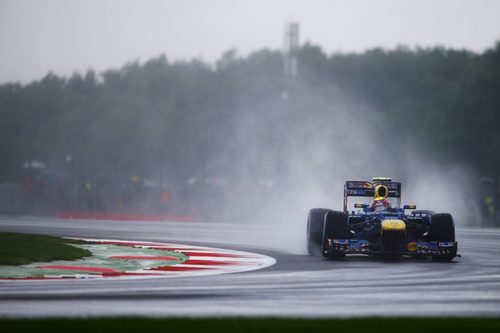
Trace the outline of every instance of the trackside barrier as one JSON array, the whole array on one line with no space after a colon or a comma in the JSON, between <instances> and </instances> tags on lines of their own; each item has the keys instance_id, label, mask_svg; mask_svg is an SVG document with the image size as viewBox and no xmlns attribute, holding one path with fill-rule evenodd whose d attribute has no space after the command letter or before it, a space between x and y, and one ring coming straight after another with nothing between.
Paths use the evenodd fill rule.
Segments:
<instances>
[{"instance_id":1,"label":"trackside barrier","mask_svg":"<svg viewBox=\"0 0 500 333\"><path fill-rule=\"evenodd\" d=\"M103 220L126 221L165 221L188 222L195 222L194 216L184 215L143 215L121 214L106 213L94 212L78 212L62 211L57 214L58 219L78 219Z\"/></svg>"}]
</instances>

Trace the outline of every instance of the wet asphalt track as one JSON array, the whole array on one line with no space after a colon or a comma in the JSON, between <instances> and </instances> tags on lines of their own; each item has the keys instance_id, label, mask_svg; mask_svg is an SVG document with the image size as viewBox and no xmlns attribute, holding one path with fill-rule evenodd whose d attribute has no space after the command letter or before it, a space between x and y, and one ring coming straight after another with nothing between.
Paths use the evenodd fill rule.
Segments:
<instances>
[{"instance_id":1,"label":"wet asphalt track","mask_svg":"<svg viewBox=\"0 0 500 333\"><path fill-rule=\"evenodd\" d=\"M500 230L472 229L459 229L457 235L461 257L450 263L437 263L420 259L404 259L396 262L378 261L365 257L352 257L339 262L324 260L302 254L294 248L276 244L275 240L282 238L282 227L259 225L208 223L69 221L52 219L0 217L0 230L40 233L64 236L178 242L246 250L268 255L278 259L275 265L263 270L244 273L199 277L138 280L114 280L16 281L0 282L0 316L105 316L128 315L151 316L228 316L236 315L251 316L318 316L427 315L450 316L477 315L500 316Z\"/></svg>"}]
</instances>

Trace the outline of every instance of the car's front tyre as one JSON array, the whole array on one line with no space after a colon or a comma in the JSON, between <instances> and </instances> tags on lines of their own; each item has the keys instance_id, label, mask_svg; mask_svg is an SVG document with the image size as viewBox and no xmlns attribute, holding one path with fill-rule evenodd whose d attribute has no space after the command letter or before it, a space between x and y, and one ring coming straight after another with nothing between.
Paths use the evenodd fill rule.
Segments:
<instances>
[{"instance_id":1,"label":"car's front tyre","mask_svg":"<svg viewBox=\"0 0 500 333\"><path fill-rule=\"evenodd\" d=\"M340 259L345 257L345 253L333 251L324 247L328 239L346 239L350 238L350 233L348 225L348 215L343 212L328 210L326 213L324 221L322 243L323 245L322 250L322 254L325 258L330 259Z\"/></svg>"},{"instance_id":2,"label":"car's front tyre","mask_svg":"<svg viewBox=\"0 0 500 333\"><path fill-rule=\"evenodd\" d=\"M455 230L454 223L453 219L451 215L447 213L441 213L437 214L433 214L431 217L431 222L429 234L428 238L430 241L447 242L455 242ZM440 262L448 262L453 260L456 255L456 251L453 251L452 253L444 255L436 255L432 256L432 260Z\"/></svg>"}]
</instances>

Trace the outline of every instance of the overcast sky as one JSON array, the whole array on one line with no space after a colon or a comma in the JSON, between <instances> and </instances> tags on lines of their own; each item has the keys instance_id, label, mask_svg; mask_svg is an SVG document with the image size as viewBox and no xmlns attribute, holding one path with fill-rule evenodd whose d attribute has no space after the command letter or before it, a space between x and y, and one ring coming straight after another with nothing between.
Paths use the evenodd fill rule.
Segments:
<instances>
[{"instance_id":1,"label":"overcast sky","mask_svg":"<svg viewBox=\"0 0 500 333\"><path fill-rule=\"evenodd\" d=\"M171 60L199 58L212 63L226 50L236 48L241 56L262 48L278 49L282 48L284 23L291 19L300 22L300 43L308 41L321 46L327 52L359 52L375 47L393 48L400 44L425 47L438 45L481 52L495 44L500 38L500 0L249 0L30 0L0 0L0 83L18 81L25 83L43 77L48 71L67 76L76 71L83 72L90 68L100 71L120 67L127 62L138 60L142 62L163 53Z\"/></svg>"}]
</instances>

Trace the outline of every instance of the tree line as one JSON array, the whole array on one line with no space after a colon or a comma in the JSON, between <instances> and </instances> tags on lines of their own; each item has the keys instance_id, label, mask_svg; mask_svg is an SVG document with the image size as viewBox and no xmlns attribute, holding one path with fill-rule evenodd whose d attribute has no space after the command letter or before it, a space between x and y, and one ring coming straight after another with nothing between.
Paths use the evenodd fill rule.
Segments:
<instances>
[{"instance_id":1,"label":"tree line","mask_svg":"<svg viewBox=\"0 0 500 333\"><path fill-rule=\"evenodd\" d=\"M438 163L465 163L479 176L497 177L500 173L500 67L500 43L480 54L468 51L442 48L421 48L373 49L359 54L327 54L319 46L304 44L298 52L299 71L296 78L284 78L282 52L264 49L241 58L234 50L226 51L214 65L197 60L171 62L163 55L141 63L132 62L118 69L97 73L92 70L66 78L49 73L42 79L27 84L9 83L0 85L0 182L20 182L28 161L41 161L49 168L67 173L77 182L88 180L117 183L132 176L168 181L178 187L191 178L201 175L225 175L229 178L241 177L243 172L265 179L278 178L294 166L283 162L295 154L305 153L307 143L322 138L334 145L342 140L328 129L341 133L344 127L356 127L356 115L368 121L367 128L373 125L371 139L396 152L401 142L411 142Z\"/></svg>"}]
</instances>

